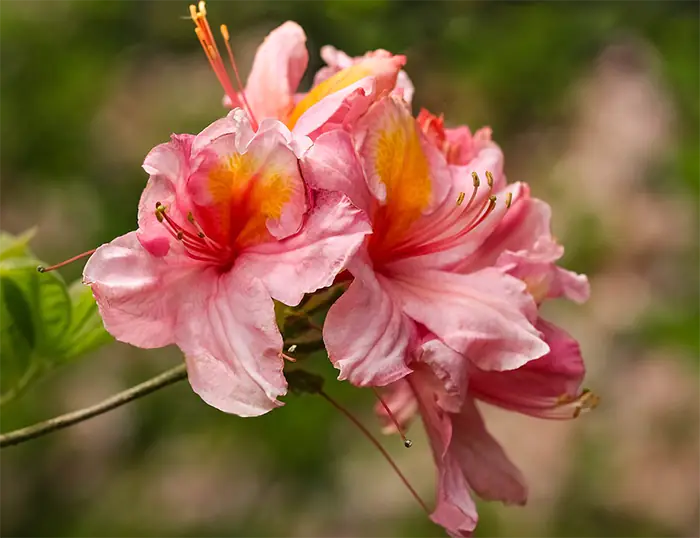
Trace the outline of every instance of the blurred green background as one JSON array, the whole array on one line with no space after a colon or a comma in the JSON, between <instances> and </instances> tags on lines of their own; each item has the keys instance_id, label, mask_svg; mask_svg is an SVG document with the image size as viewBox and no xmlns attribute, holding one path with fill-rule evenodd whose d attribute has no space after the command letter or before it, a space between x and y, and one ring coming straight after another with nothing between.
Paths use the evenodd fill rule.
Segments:
<instances>
[{"instance_id":1,"label":"blurred green background","mask_svg":"<svg viewBox=\"0 0 700 538\"><path fill-rule=\"evenodd\" d=\"M579 338L590 369L587 384L603 397L600 408L572 422L548 422L485 408L489 427L530 481L531 499L524 509L481 503L478 536L698 536L698 335L699 15L697 2L428 2L377 1L208 2L211 23L228 23L240 67L246 73L257 45L271 29L290 18L306 28L311 59L305 87L321 64L317 50L328 42L354 56L379 47L408 55L407 70L416 87L414 106L445 114L449 124L490 125L505 151L508 178L532 183L534 193L554 206L554 232L567 248L566 267L590 275L594 295L587 305L547 304L548 316ZM1 451L0 534L7 536L440 536L442 531L429 522L367 440L320 398L289 396L285 407L259 419L240 419L209 408L182 383L66 431ZM222 114L221 91L194 36L185 1L2 1L0 16L1 229L15 233L39 225L33 248L44 261L57 262L135 228L136 205L147 175L139 168L147 152L174 132L198 132ZM23 398L2 408L3 432L90 404L178 363L177 349L146 351L112 343L31 387ZM406 451L396 438L384 442L421 494L432 501L435 469L418 423L410 433L415 447ZM317 360L331 393L378 433L371 393L340 385L327 365ZM68 280L80 277L80 262L62 271Z\"/></svg>"}]
</instances>

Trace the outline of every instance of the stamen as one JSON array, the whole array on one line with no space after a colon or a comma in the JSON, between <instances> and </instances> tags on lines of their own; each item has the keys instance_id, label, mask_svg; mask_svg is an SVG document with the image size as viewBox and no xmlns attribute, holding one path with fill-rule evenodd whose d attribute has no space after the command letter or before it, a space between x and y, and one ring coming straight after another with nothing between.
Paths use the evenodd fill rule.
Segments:
<instances>
[{"instance_id":1,"label":"stamen","mask_svg":"<svg viewBox=\"0 0 700 538\"><path fill-rule=\"evenodd\" d=\"M425 503L411 485L407 479L402 473L391 457L377 440L362 423L349 412L329 396L321 389L317 393L325 399L352 422L370 441L380 452L387 461L415 499L426 513L430 515L430 511Z\"/></svg>"},{"instance_id":2,"label":"stamen","mask_svg":"<svg viewBox=\"0 0 700 538\"><path fill-rule=\"evenodd\" d=\"M490 171L486 171L485 174L487 178L487 182L490 189L492 189L494 184L494 179L491 172Z\"/></svg>"},{"instance_id":3,"label":"stamen","mask_svg":"<svg viewBox=\"0 0 700 538\"><path fill-rule=\"evenodd\" d=\"M57 264L47 267L41 265L37 266L37 271L40 273L44 273L52 271L65 266L73 262L88 256L94 254L97 249L91 249L91 250L84 252Z\"/></svg>"},{"instance_id":4,"label":"stamen","mask_svg":"<svg viewBox=\"0 0 700 538\"><path fill-rule=\"evenodd\" d=\"M473 180L473 190L469 200L464 204L465 193L460 192L457 201L458 210L446 212L427 227L412 235L404 242L394 247L393 256L400 256L407 252L416 255L437 250L444 250L454 247L462 238L484 222L496 207L496 197L492 195L494 179L490 171L485 172L488 188L486 196L478 209L471 207L481 186L481 181L477 172L473 171L471 175ZM506 208L508 208L512 200L512 194L506 194Z\"/></svg>"},{"instance_id":5,"label":"stamen","mask_svg":"<svg viewBox=\"0 0 700 538\"><path fill-rule=\"evenodd\" d=\"M480 181L478 176L475 171L472 173L473 181L473 190L469 200L460 214L460 215L469 210L477 194L478 190L480 186Z\"/></svg>"},{"instance_id":6,"label":"stamen","mask_svg":"<svg viewBox=\"0 0 700 538\"><path fill-rule=\"evenodd\" d=\"M221 24L220 29L224 41L238 86L244 107L250 119L254 130L258 130L258 123L246 98L244 85L242 84L241 80L234 57L231 45L230 44L230 37L226 24Z\"/></svg>"},{"instance_id":7,"label":"stamen","mask_svg":"<svg viewBox=\"0 0 700 538\"><path fill-rule=\"evenodd\" d=\"M558 407L573 405L573 418L578 418L582 412L593 410L600 404L600 397L588 389L583 389L579 395L574 397L568 394L563 394L557 398L556 405Z\"/></svg>"},{"instance_id":8,"label":"stamen","mask_svg":"<svg viewBox=\"0 0 700 538\"><path fill-rule=\"evenodd\" d=\"M406 448L410 448L413 444L411 440L406 437L398 421L395 417L391 410L380 394L376 388L372 387L373 392L387 413L390 419L393 423L403 442Z\"/></svg>"},{"instance_id":9,"label":"stamen","mask_svg":"<svg viewBox=\"0 0 700 538\"><path fill-rule=\"evenodd\" d=\"M495 209L497 200L496 196L492 195L488 197L488 206L486 210L474 221L467 226L466 233L474 229L486 219L491 212Z\"/></svg>"},{"instance_id":10,"label":"stamen","mask_svg":"<svg viewBox=\"0 0 700 538\"><path fill-rule=\"evenodd\" d=\"M573 417L578 418L583 411L589 411L595 409L599 405L600 401L600 397L595 394L588 389L584 389L579 397L575 402L576 406L574 410Z\"/></svg>"},{"instance_id":11,"label":"stamen","mask_svg":"<svg viewBox=\"0 0 700 538\"><path fill-rule=\"evenodd\" d=\"M200 1L197 7L190 5L190 16L195 25L195 32L214 72L222 87L234 107L240 103L229 77L215 41L214 37L206 17L205 1Z\"/></svg>"},{"instance_id":12,"label":"stamen","mask_svg":"<svg viewBox=\"0 0 700 538\"><path fill-rule=\"evenodd\" d=\"M212 240L206 236L195 220L191 213L188 214L188 221L195 227L197 234L193 233L185 229L168 215L166 208L161 202L156 202L156 207L155 214L158 221L163 224L165 228L171 236L182 243L188 256L195 260L218 264L229 259L231 253L229 249Z\"/></svg>"},{"instance_id":13,"label":"stamen","mask_svg":"<svg viewBox=\"0 0 700 538\"><path fill-rule=\"evenodd\" d=\"M509 192L506 194L506 198L505 203L507 209L509 209L511 207L513 194L511 193L513 192Z\"/></svg>"}]
</instances>

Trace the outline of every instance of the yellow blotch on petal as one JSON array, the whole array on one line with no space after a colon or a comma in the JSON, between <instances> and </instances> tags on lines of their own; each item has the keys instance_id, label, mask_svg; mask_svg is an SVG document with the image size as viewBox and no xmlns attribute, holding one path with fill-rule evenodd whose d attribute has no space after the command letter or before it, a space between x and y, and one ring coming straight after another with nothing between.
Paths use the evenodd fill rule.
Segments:
<instances>
[{"instance_id":1,"label":"yellow blotch on petal","mask_svg":"<svg viewBox=\"0 0 700 538\"><path fill-rule=\"evenodd\" d=\"M268 219L278 220L281 216L285 205L290 201L292 193L291 179L271 167L261 167L250 154L235 154L223 159L221 163L209 172L208 187L221 223L222 233L230 239L230 243L240 247L263 241L270 237L266 225Z\"/></svg>"},{"instance_id":2,"label":"yellow blotch on petal","mask_svg":"<svg viewBox=\"0 0 700 538\"><path fill-rule=\"evenodd\" d=\"M368 66L360 65L354 65L340 71L322 82L310 90L306 95L295 107L290 114L286 122L289 129L292 129L301 116L311 107L326 97L351 85L372 74L372 69Z\"/></svg>"},{"instance_id":3,"label":"yellow blotch on petal","mask_svg":"<svg viewBox=\"0 0 700 538\"><path fill-rule=\"evenodd\" d=\"M386 189L386 197L384 205L379 206L374 216L376 238L381 244L382 248L387 249L401 239L412 224L420 217L431 201L432 193L429 164L421 146L418 130L412 117L406 116L392 122L378 133L374 155L374 167L378 178Z\"/></svg>"}]
</instances>

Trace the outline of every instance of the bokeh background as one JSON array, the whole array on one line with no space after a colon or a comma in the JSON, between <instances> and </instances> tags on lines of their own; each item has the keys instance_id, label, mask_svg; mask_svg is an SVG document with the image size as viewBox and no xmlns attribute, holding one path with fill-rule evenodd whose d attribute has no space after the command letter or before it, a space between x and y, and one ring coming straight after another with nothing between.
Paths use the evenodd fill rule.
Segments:
<instances>
[{"instance_id":1,"label":"bokeh background","mask_svg":"<svg viewBox=\"0 0 700 538\"><path fill-rule=\"evenodd\" d=\"M414 106L445 113L449 124L490 125L505 151L508 178L531 183L535 194L553 204L555 233L566 246L565 266L590 275L594 295L587 305L550 304L548 316L580 338L589 368L588 385L603 397L600 408L572 422L549 422L486 408L488 425L529 479L532 497L524 509L481 503L478 536L699 536L698 399L698 219L699 15L697 2L426 2L373 0L369 1L209 2L211 23L228 23L240 67L247 73L255 49L267 32L288 18L298 21L307 31L311 62L304 85L321 65L317 50L329 42L355 56L379 47L408 55L407 70L417 88ZM376 450L321 398L289 396L285 407L259 419L240 419L209 408L182 383L68 430L1 452L0 532L4 536L440 536L442 531L428 521ZM15 233L39 225L33 248L41 258L54 263L135 228L136 204L147 177L139 166L147 152L174 132L197 132L222 114L221 91L194 36L185 1L2 1L1 9L1 229ZM2 408L3 431L89 405L178 363L177 349L145 351L114 343L30 387L23 398ZM435 474L429 450L418 422L410 433L415 446L407 451L396 438L382 439L421 494L432 501ZM338 384L330 368L318 361L329 391L378 434L371 393ZM68 280L80 277L81 263L62 271Z\"/></svg>"}]
</instances>

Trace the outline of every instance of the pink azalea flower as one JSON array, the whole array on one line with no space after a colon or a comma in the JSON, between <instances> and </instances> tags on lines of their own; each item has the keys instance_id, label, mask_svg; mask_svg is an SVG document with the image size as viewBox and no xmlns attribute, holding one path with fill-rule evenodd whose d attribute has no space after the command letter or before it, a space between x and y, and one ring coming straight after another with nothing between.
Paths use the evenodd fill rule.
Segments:
<instances>
[{"instance_id":1,"label":"pink azalea flower","mask_svg":"<svg viewBox=\"0 0 700 538\"><path fill-rule=\"evenodd\" d=\"M240 107L246 110L254 126L260 120L273 118L282 121L297 134L307 135L313 138L328 130L349 125L365 112L370 104L383 95L393 90L400 70L406 60L405 56L396 56L384 51L377 51L317 82L307 94L296 94L297 89L308 63L308 53L305 46L306 38L304 31L296 22L288 21L271 32L258 49L244 90L234 59L227 27L222 24L221 32L235 76L236 84L231 81L206 16L205 2L201 1L197 6L190 6L191 17L196 26L195 30L210 63L225 92L224 104L229 107Z\"/></svg>"},{"instance_id":2,"label":"pink azalea flower","mask_svg":"<svg viewBox=\"0 0 700 538\"><path fill-rule=\"evenodd\" d=\"M405 431L416 412L420 414L430 442L438 473L437 502L430 519L443 527L453 536L470 536L479 519L470 492L486 500L498 500L508 504L524 504L527 499L527 485L521 473L510 460L498 442L490 435L475 403L476 398L515 411L545 418L575 418L584 410L597 406L597 396L581 388L585 370L578 343L561 329L541 320L538 325L550 347L550 353L515 370L500 372L479 370L462 355L449 348L431 335L426 336L411 365L415 371L405 378L387 387L383 404L376 405L376 411L384 423L386 433Z\"/></svg>"},{"instance_id":3,"label":"pink azalea flower","mask_svg":"<svg viewBox=\"0 0 700 538\"><path fill-rule=\"evenodd\" d=\"M330 310L323 331L330 356L344 377L359 385L389 385L386 398L376 411L385 419L385 430L403 430L418 410L427 431L438 469L438 496L432 519L455 536L469 536L478 522L471 491L486 499L523 505L528 495L523 477L487 429L473 399L477 398L536 416L570 417L595 404L595 398L580 389L584 368L577 342L560 329L538 318L538 305L544 298L563 295L581 302L588 294L586 279L555 266L563 251L549 234L549 207L530 197L527 185L507 185L503 170L503 155L486 128L472 135L468 128L445 129L441 119L422 111L416 123L400 101L388 98L378 102L358 124L353 138L342 132L323 134L302 161L311 184L330 185L344 192L372 218L373 232L348 266L356 280Z\"/></svg>"},{"instance_id":4,"label":"pink azalea flower","mask_svg":"<svg viewBox=\"0 0 700 538\"><path fill-rule=\"evenodd\" d=\"M222 410L244 416L260 415L282 404L276 399L287 390L283 375L282 338L275 320L273 298L289 305L298 305L304 294L328 286L370 230L365 218L343 194L308 190L299 171L298 157L311 143L306 137L297 137L278 121L266 119L255 133L243 111L238 108L197 135L176 135L150 152L143 165L150 178L139 203L138 229L98 248L85 267L83 280L92 288L107 330L118 340L148 349L177 344L185 354L191 386L208 403Z\"/></svg>"},{"instance_id":5,"label":"pink azalea flower","mask_svg":"<svg viewBox=\"0 0 700 538\"><path fill-rule=\"evenodd\" d=\"M384 401L391 411L392 418L382 404L375 409L385 424L385 431L405 430L417 409L420 414L428 434L438 470L438 491L436 508L431 517L453 536L469 536L478 522L470 491L487 500L498 500L511 504L525 504L527 497L527 487L520 471L514 466L496 440L488 432L473 399L478 399L507 409L542 418L559 419L576 418L582 411L594 408L598 402L597 396L582 388L585 369L578 342L560 328L540 318L535 324L550 350L546 355L509 371L485 370L429 333L423 335L423 343L409 365L416 370L406 378L388 387ZM472 255L453 265L451 269L465 274L495 266L523 280L537 305L548 298L564 297L577 302L586 301L589 291L587 279L555 265L564 252L550 234L550 210L548 205L529 196L529 189L524 185L521 195L491 233ZM447 155L471 153L473 160L480 154L474 149L488 147L490 138L474 136L466 131L456 147L445 143L453 133L439 125L433 142ZM453 174L466 172L453 167Z\"/></svg>"},{"instance_id":6,"label":"pink azalea flower","mask_svg":"<svg viewBox=\"0 0 700 538\"><path fill-rule=\"evenodd\" d=\"M524 187L519 184L506 186L502 173L502 154L495 144L486 145L466 166L470 175L453 173L442 152L422 133L403 101L391 96L377 102L358 123L352 137L341 130L322 134L301 162L309 183L344 192L371 218L373 230L347 268L355 278L345 293L330 309L324 327L324 339L331 360L340 371L340 377L360 386L387 385L409 374L408 358L417 347L419 331L428 331L455 352L466 355L483 370L512 370L550 351L534 324L538 310L524 283L499 268L485 267L469 272L455 272L452 267L474 254L503 218L511 202L517 200Z\"/></svg>"}]
</instances>

